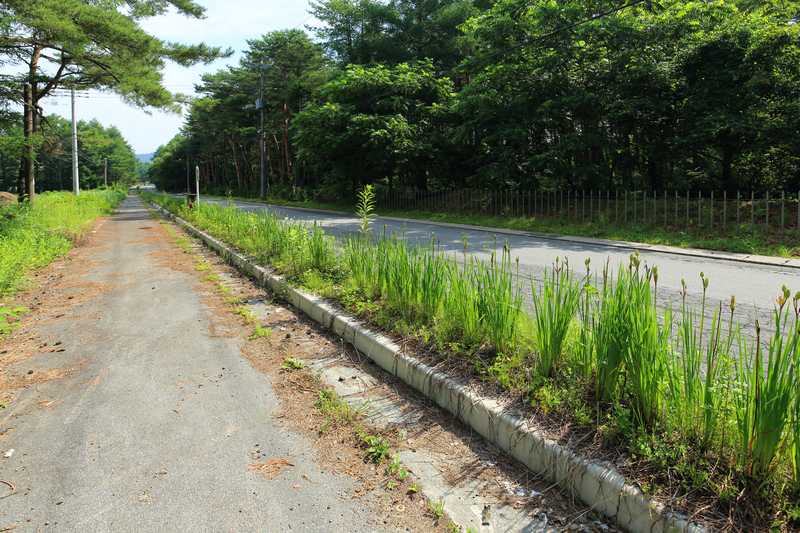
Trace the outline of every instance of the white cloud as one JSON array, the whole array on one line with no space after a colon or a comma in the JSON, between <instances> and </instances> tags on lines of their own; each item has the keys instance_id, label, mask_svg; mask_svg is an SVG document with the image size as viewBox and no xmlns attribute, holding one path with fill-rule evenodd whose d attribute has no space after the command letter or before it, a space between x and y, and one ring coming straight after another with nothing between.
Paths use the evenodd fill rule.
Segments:
<instances>
[{"instance_id":1,"label":"white cloud","mask_svg":"<svg viewBox=\"0 0 800 533\"><path fill-rule=\"evenodd\" d=\"M210 64L186 68L173 64L168 64L164 72L164 83L170 91L191 94L194 83L199 82L203 73L215 71L227 65L238 62L241 50L246 47L246 41L271 31L290 28L301 28L306 24L312 23L313 19L308 13L309 0L208 0L199 2L207 8L206 18L201 20L190 19L173 13L147 20L142 24L146 30L164 40L186 43L206 42L211 45L233 48L236 52L233 57ZM149 153L168 141L178 132L183 122L183 116L156 111L149 113L128 105L112 94L92 92L86 97L78 98L76 105L78 118L85 120L96 119L105 125L114 125L118 127L137 153ZM43 101L44 112L69 117L69 97L54 97Z\"/></svg>"}]
</instances>

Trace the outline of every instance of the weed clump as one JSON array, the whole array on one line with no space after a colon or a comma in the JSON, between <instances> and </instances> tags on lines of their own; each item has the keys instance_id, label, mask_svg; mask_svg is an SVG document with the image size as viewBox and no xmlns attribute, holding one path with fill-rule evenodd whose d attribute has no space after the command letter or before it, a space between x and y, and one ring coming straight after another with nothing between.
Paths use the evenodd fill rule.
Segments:
<instances>
[{"instance_id":1,"label":"weed clump","mask_svg":"<svg viewBox=\"0 0 800 533\"><path fill-rule=\"evenodd\" d=\"M90 225L97 217L108 214L120 203L126 194L120 189L86 190L79 196L64 192L49 192L38 195L34 205L18 204L0 207L0 297L10 296L23 286L27 276L32 270L45 266L68 251L74 242L84 236Z\"/></svg>"}]
</instances>

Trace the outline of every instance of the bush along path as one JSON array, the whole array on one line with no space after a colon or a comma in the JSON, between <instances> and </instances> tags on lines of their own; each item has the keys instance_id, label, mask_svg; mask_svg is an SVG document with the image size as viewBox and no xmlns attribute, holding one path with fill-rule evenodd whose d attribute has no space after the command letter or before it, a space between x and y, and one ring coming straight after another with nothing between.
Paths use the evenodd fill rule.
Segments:
<instances>
[{"instance_id":1,"label":"bush along path","mask_svg":"<svg viewBox=\"0 0 800 533\"><path fill-rule=\"evenodd\" d=\"M36 269L45 266L70 250L74 243L83 238L93 222L99 217L110 213L125 198L125 192L117 189L85 191L79 196L64 192L53 192L39 195L33 206L22 204L0 206L0 335L10 331L10 323L18 319L25 309L8 301L20 288L24 287L30 273Z\"/></svg>"},{"instance_id":2,"label":"bush along path","mask_svg":"<svg viewBox=\"0 0 800 533\"><path fill-rule=\"evenodd\" d=\"M644 491L717 527L753 529L798 527L800 483L800 397L796 370L800 360L800 293L776 286L774 332L764 339L757 325L750 342L736 322L736 300L713 310L713 321L699 320L705 310L685 304L661 319L658 312L658 269L632 255L628 264L602 268L596 276L588 263L576 274L573 266L555 261L535 299L535 312L527 314L511 279L516 265L507 250L487 263L466 259L463 266L433 249L413 247L391 237L371 236L366 219L364 236L351 239L340 253L321 229L214 205L187 211L180 202L161 195L150 198L199 227L275 268L293 282L323 296L333 298L369 321L436 353L436 357L520 397L544 426L561 427L561 439L577 441L583 452L612 460L624 474L638 482ZM710 281L703 276L698 282L706 290Z\"/></svg>"}]
</instances>

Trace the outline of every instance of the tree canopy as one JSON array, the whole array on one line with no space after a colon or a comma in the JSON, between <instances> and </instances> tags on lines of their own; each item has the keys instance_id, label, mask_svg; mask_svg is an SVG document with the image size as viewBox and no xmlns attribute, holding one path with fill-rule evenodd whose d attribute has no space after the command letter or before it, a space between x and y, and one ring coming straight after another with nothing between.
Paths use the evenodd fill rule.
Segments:
<instances>
[{"instance_id":1,"label":"tree canopy","mask_svg":"<svg viewBox=\"0 0 800 533\"><path fill-rule=\"evenodd\" d=\"M14 0L0 2L0 62L17 69L19 73L4 77L2 95L24 105L23 131L27 149L23 154L18 189L24 194L32 194L36 139L41 121L40 101L59 87L82 89L90 88L113 91L131 104L144 107L175 109L181 98L167 90L162 84L162 71L167 60L186 66L213 60L230 52L203 44L189 45L164 41L146 32L139 24L143 18L163 13L170 7L189 17L203 17L204 10L192 0L111 0L100 2L84 0Z\"/></svg>"},{"instance_id":2,"label":"tree canopy","mask_svg":"<svg viewBox=\"0 0 800 533\"><path fill-rule=\"evenodd\" d=\"M133 150L115 126L105 127L96 120L77 122L79 154L79 173L82 188L92 188L104 185L104 169L107 169L108 185L116 183L128 184L137 179L137 161ZM43 117L37 150L37 191L71 189L72 150L71 145L71 125L69 121L57 115ZM18 114L4 119L0 116L0 190L10 190L16 181L19 168L19 157L23 150L24 139L21 133Z\"/></svg>"},{"instance_id":3,"label":"tree canopy","mask_svg":"<svg viewBox=\"0 0 800 533\"><path fill-rule=\"evenodd\" d=\"M310 29L316 60L297 63L296 78L303 80L303 94L282 117L282 99L267 101L271 121L270 164L276 192L314 195L330 199L349 195L354 185L369 182L384 186L431 190L464 187L519 189L623 189L636 190L733 189L756 190L800 189L800 2L748 0L629 2L606 0L552 2L548 0L316 0L310 11L320 23ZM255 180L235 178L244 169L255 177L258 161L256 115L242 110L255 96L256 62L208 77L205 84L226 83L224 93L209 91L194 104L180 139L189 157L216 162L204 168L209 182L219 189L253 192ZM223 126L240 134L234 147L215 133ZM278 133L288 122L289 138ZM235 100L236 110L225 106ZM233 159L240 171L230 169Z\"/></svg>"}]
</instances>

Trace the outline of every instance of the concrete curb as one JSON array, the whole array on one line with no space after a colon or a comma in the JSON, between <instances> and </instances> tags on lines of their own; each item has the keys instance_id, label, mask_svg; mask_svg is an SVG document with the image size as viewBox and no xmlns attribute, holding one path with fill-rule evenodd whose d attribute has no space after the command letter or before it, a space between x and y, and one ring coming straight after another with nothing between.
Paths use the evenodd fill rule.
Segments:
<instances>
[{"instance_id":1,"label":"concrete curb","mask_svg":"<svg viewBox=\"0 0 800 533\"><path fill-rule=\"evenodd\" d=\"M622 528L635 533L706 532L705 528L690 522L684 517L666 510L663 505L650 501L639 489L629 484L613 467L582 458L567 448L547 438L527 423L519 414L505 410L497 401L477 394L446 375L414 358L390 339L363 326L358 320L339 311L323 299L291 287L286 281L232 248L157 205L153 205L161 214L174 221L200 240L235 267L301 310L314 320L350 343L386 371L396 376L454 415L482 436L535 472L558 484L580 498L583 502L612 519Z\"/></svg>"},{"instance_id":2,"label":"concrete curb","mask_svg":"<svg viewBox=\"0 0 800 533\"><path fill-rule=\"evenodd\" d=\"M396 222L425 224L442 227L526 237L555 241L575 243L635 251L633 250L716 260L785 268L800 269L800 263L798 259L708 250L693 248L681 248L673 246L648 244L628 241L619 241L589 237L567 236L502 228L416 219L378 215L382 219ZM272 204L247 200L233 200L248 205L298 210L314 213L329 214L347 216L355 216L351 213L340 211ZM216 199L220 197L211 197Z\"/></svg>"}]
</instances>

